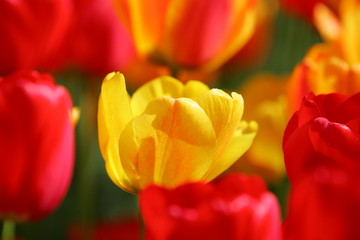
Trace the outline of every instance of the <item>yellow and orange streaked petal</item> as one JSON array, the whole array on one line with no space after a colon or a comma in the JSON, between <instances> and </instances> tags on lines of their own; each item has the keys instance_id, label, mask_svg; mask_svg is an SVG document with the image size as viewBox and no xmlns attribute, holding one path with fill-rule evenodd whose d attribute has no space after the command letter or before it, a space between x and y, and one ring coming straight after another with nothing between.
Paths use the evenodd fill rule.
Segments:
<instances>
[{"instance_id":1,"label":"yellow and orange streaked petal","mask_svg":"<svg viewBox=\"0 0 360 240\"><path fill-rule=\"evenodd\" d=\"M243 114L244 107L244 103L243 99L240 95L236 93L232 93L232 96L230 96L222 90L217 89L213 89L193 99L202 107L206 113L211 122L215 132L216 136L216 153L214 165L217 165L218 158L227 146L231 140L237 128L240 123L241 118Z\"/></svg>"},{"instance_id":2,"label":"yellow and orange streaked petal","mask_svg":"<svg viewBox=\"0 0 360 240\"><path fill-rule=\"evenodd\" d=\"M101 92L99 99L98 118L98 132L100 149L106 163L106 169L112 181L122 188L132 192L132 187L127 176L122 167L119 156L118 145L119 137L125 126L132 118L132 112L130 107L129 98L126 90L125 81L123 75L118 73L109 73L103 81Z\"/></svg>"},{"instance_id":3,"label":"yellow and orange streaked petal","mask_svg":"<svg viewBox=\"0 0 360 240\"><path fill-rule=\"evenodd\" d=\"M182 96L183 89L184 87L182 83L176 79L168 76L164 76L155 79L145 84L139 88L133 95L131 101L131 105L134 115L135 116L140 115L145 109L148 103L152 100L158 97L164 96L168 96L173 98L177 98Z\"/></svg>"},{"instance_id":4,"label":"yellow and orange streaked petal","mask_svg":"<svg viewBox=\"0 0 360 240\"><path fill-rule=\"evenodd\" d=\"M195 102L189 99L181 98L175 99L168 97L162 97L156 99L149 103L143 114L136 117L134 119L121 136L119 144L121 160L122 160L126 171L133 173L137 172L137 179L138 185L135 187L139 189L149 184L154 183L169 187L173 187L187 181L193 181L200 180L208 169L212 162L215 152L215 134L211 123L203 109ZM135 141L128 141L128 139L135 139ZM126 147L120 148L124 143Z\"/></svg>"},{"instance_id":5,"label":"yellow and orange streaked petal","mask_svg":"<svg viewBox=\"0 0 360 240\"><path fill-rule=\"evenodd\" d=\"M237 159L241 156L249 149L252 144L258 130L258 126L256 122L252 121L248 123L243 120L239 125L235 132L234 132L230 142L222 152L207 173L205 177L205 181L210 181L219 175L235 163Z\"/></svg>"}]
</instances>

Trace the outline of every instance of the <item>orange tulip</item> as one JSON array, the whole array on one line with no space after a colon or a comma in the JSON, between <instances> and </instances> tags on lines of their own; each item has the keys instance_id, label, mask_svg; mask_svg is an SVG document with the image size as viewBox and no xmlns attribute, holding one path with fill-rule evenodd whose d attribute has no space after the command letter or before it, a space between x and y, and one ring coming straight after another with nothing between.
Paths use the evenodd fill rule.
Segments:
<instances>
[{"instance_id":1,"label":"orange tulip","mask_svg":"<svg viewBox=\"0 0 360 240\"><path fill-rule=\"evenodd\" d=\"M267 56L270 49L275 17L278 9L278 5L274 1L270 0L260 0L256 10L256 19L257 19L254 33L252 35L247 43L226 63L224 67L229 70L233 69L244 68L255 65L260 62L264 60Z\"/></svg>"},{"instance_id":2,"label":"orange tulip","mask_svg":"<svg viewBox=\"0 0 360 240\"><path fill-rule=\"evenodd\" d=\"M250 38L254 30L256 19L256 10L257 0L158 0L154 1L140 0L113 0L116 4L119 14L123 22L132 34L136 47L143 56L147 56L151 59L158 61L165 62L174 68L184 67L188 68L201 67L207 69L215 69L221 65L236 53Z\"/></svg>"},{"instance_id":3,"label":"orange tulip","mask_svg":"<svg viewBox=\"0 0 360 240\"><path fill-rule=\"evenodd\" d=\"M344 60L336 47L326 44L319 44L321 45L316 45L310 49L302 62L297 65L291 76L288 89L289 109L291 114L297 109L298 109L302 100L303 96L310 92L317 94L321 94L335 92L347 95L351 95L359 91L360 91L360 66L356 64L351 64Z\"/></svg>"}]
</instances>

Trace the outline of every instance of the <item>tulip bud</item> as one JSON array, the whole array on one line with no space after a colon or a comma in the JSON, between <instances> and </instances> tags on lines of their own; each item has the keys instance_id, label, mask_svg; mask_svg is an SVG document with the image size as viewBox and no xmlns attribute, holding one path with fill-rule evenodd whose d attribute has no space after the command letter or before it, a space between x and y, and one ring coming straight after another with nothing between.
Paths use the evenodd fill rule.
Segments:
<instances>
[{"instance_id":1,"label":"tulip bud","mask_svg":"<svg viewBox=\"0 0 360 240\"><path fill-rule=\"evenodd\" d=\"M69 94L63 87L55 85L53 78L49 75L32 72L11 75L0 79L0 188L1 195L0 202L0 218L13 220L19 222L39 220L47 215L57 207L66 194L72 175L74 151L74 131L71 116L71 100Z\"/></svg>"}]
</instances>

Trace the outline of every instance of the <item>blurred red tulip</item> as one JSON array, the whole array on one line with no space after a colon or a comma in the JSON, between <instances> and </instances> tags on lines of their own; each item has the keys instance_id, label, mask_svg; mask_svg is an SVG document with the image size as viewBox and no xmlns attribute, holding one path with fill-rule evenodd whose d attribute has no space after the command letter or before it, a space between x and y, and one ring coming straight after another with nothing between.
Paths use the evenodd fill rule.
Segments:
<instances>
[{"instance_id":1,"label":"blurred red tulip","mask_svg":"<svg viewBox=\"0 0 360 240\"><path fill-rule=\"evenodd\" d=\"M327 6L336 12L338 11L338 5L340 1L338 0L304 0L300 1L296 0L279 0L281 4L285 9L291 13L301 17L304 18L310 22L314 21L313 20L314 12L315 7L319 4L323 4Z\"/></svg>"},{"instance_id":2,"label":"blurred red tulip","mask_svg":"<svg viewBox=\"0 0 360 240\"><path fill-rule=\"evenodd\" d=\"M311 93L305 97L301 107L293 116L290 120L285 131L283 142L284 158L289 179L293 183L312 170L322 163L334 166L338 166L353 171L359 170L360 165L357 160L360 159L360 144L359 140L360 128L360 93L356 94L349 98L344 95L335 93L331 94L315 96Z\"/></svg>"},{"instance_id":3,"label":"blurred red tulip","mask_svg":"<svg viewBox=\"0 0 360 240\"><path fill-rule=\"evenodd\" d=\"M6 75L19 70L30 70L34 68L52 69L57 67L63 58L62 53L57 52L60 45L61 45L69 26L72 12L71 0L2 0L0 3L0 30L1 34L0 41L0 75Z\"/></svg>"},{"instance_id":4,"label":"blurred red tulip","mask_svg":"<svg viewBox=\"0 0 360 240\"><path fill-rule=\"evenodd\" d=\"M359 191L360 177L356 174L351 174L343 169L339 169L325 165L319 166L317 170L311 172L299 182L292 186L289 203L288 216L284 223L284 235L286 240L335 240L344 239L353 240L360 239L359 219L360 217L360 189Z\"/></svg>"},{"instance_id":5,"label":"blurred red tulip","mask_svg":"<svg viewBox=\"0 0 360 240\"><path fill-rule=\"evenodd\" d=\"M129 34L121 24L117 16L110 0L78 0L74 2L74 12L76 12L70 33L67 40L68 47L70 48L70 59L75 66L90 73L103 74L114 71L125 70L123 69L138 57Z\"/></svg>"},{"instance_id":6,"label":"blurred red tulip","mask_svg":"<svg viewBox=\"0 0 360 240\"><path fill-rule=\"evenodd\" d=\"M103 222L97 223L94 229L90 233L91 239L96 240L140 240L140 222L134 219L120 219L122 220L107 222ZM86 230L79 225L75 225L71 228L70 233L69 240L81 240L86 239Z\"/></svg>"},{"instance_id":7,"label":"blurred red tulip","mask_svg":"<svg viewBox=\"0 0 360 240\"><path fill-rule=\"evenodd\" d=\"M156 186L151 186L147 188L140 193L140 206L146 229L146 239L164 240L169 239L173 240L182 239L192 240L193 239L208 239L206 240L225 239L229 240L234 239L260 240L262 239L273 240L280 239L280 231L279 208L278 203L274 195L266 190L266 186L260 178L234 174L228 176L216 183L207 184L199 182L186 184L174 189L167 189Z\"/></svg>"},{"instance_id":8,"label":"blurred red tulip","mask_svg":"<svg viewBox=\"0 0 360 240\"><path fill-rule=\"evenodd\" d=\"M74 133L70 115L72 106L69 94L63 87L55 85L53 78L47 74L41 74L34 72L14 74L5 78L0 78L0 186L0 219L8 219L20 222L39 220L54 210L60 203L67 191L72 176L74 151Z\"/></svg>"}]
</instances>

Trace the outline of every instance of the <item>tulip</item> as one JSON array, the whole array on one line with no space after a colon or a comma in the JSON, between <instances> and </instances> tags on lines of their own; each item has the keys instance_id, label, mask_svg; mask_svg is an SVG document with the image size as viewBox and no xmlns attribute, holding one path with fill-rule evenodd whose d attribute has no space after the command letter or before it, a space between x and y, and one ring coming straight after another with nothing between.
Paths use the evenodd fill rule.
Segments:
<instances>
[{"instance_id":1,"label":"tulip","mask_svg":"<svg viewBox=\"0 0 360 240\"><path fill-rule=\"evenodd\" d=\"M124 77L118 73L110 73L104 79L99 100L98 121L99 140L101 152L105 160L107 172L113 182L126 191L134 193L152 183L170 187L174 187L185 182L200 180L209 181L213 179L226 169L249 148L256 133L257 125L254 121L249 123L240 120L243 113L243 100L240 94L234 93L230 96L221 90L217 89L210 90L205 84L197 81L189 81L185 86L177 80L170 77L160 77L140 87L130 99L126 89Z\"/></svg>"},{"instance_id":2,"label":"tulip","mask_svg":"<svg viewBox=\"0 0 360 240\"><path fill-rule=\"evenodd\" d=\"M253 119L258 122L259 126L258 132L251 147L229 170L232 172L245 172L260 175L268 181L276 181L282 179L285 175L285 169L282 148L282 139L286 124L289 118L287 110L287 104L285 96L285 87L287 83L287 79L283 77L279 77L267 74L262 74L251 78L241 87L239 91L246 100L246 106L247 110L244 114L244 119Z\"/></svg>"},{"instance_id":3,"label":"tulip","mask_svg":"<svg viewBox=\"0 0 360 240\"><path fill-rule=\"evenodd\" d=\"M360 199L360 192L358 188L360 183L359 176L349 173L341 169L333 169L323 166L311 173L300 182L292 186L289 203L288 216L284 224L284 231L285 239L298 240L323 240L356 239L360 239L360 231L358 225L358 220L360 216L360 209L359 205Z\"/></svg>"},{"instance_id":4,"label":"tulip","mask_svg":"<svg viewBox=\"0 0 360 240\"><path fill-rule=\"evenodd\" d=\"M341 57L341 55L337 48L328 44L320 44L312 47L306 55L302 62L297 65L290 78L287 95L289 103L289 110L291 114L297 110L301 103L303 96L311 92L315 94L325 94L335 92L344 94L349 96L359 91L360 91L360 69L358 65L354 65L349 63Z\"/></svg>"},{"instance_id":5,"label":"tulip","mask_svg":"<svg viewBox=\"0 0 360 240\"><path fill-rule=\"evenodd\" d=\"M1 34L0 43L0 76L21 70L30 70L34 68L40 68L53 69L59 66L64 57L62 52L57 52L63 41L70 23L72 12L71 0L19 0L15 1L9 0L4 0L0 2L0 30Z\"/></svg>"},{"instance_id":6,"label":"tulip","mask_svg":"<svg viewBox=\"0 0 360 240\"><path fill-rule=\"evenodd\" d=\"M266 189L264 182L259 178L255 176L250 177L243 175L237 175L233 174L221 179L219 182L206 184L201 182L188 183L180 186L174 189L168 189L157 186L150 186L140 192L140 207L145 225L145 239L160 240L173 239L171 240L184 239L224 239L231 240L235 239L260 240L276 240L280 239L280 221L279 206L276 197Z\"/></svg>"},{"instance_id":7,"label":"tulip","mask_svg":"<svg viewBox=\"0 0 360 240\"><path fill-rule=\"evenodd\" d=\"M350 239L360 239L360 232L358 226L358 220L360 216L360 193L359 189L360 179L358 173L360 169L360 132L359 126L360 92L350 97L334 93L332 94L315 96L311 94L305 97L301 107L294 115L289 122L285 132L283 145L286 168L292 187L289 204L289 213L284 226L285 239L300 240L306 240L317 239L321 240Z\"/></svg>"},{"instance_id":8,"label":"tulip","mask_svg":"<svg viewBox=\"0 0 360 240\"><path fill-rule=\"evenodd\" d=\"M0 218L19 222L36 221L48 215L59 205L67 191L72 176L74 151L74 133L70 115L71 109L71 100L69 94L63 87L55 85L53 78L47 74L41 74L34 72L14 74L0 79L0 158Z\"/></svg>"},{"instance_id":9,"label":"tulip","mask_svg":"<svg viewBox=\"0 0 360 240\"><path fill-rule=\"evenodd\" d=\"M69 60L72 60L74 65L79 68L93 74L104 74L116 70L123 70L134 61L137 56L133 43L128 33L119 21L114 9L110 1L96 0L79 0L74 2L74 10L76 14L74 18L71 31L67 38L67 43L70 53Z\"/></svg>"},{"instance_id":10,"label":"tulip","mask_svg":"<svg viewBox=\"0 0 360 240\"><path fill-rule=\"evenodd\" d=\"M257 0L186 0L182 1L168 0L160 0L152 1L136 0L132 1L126 0L114 0L123 23L127 26L128 30L131 32L136 46L141 55L156 61L165 62L169 65L175 68L193 68L216 69L224 63L240 49L250 38L254 30L256 19L256 10Z\"/></svg>"},{"instance_id":11,"label":"tulip","mask_svg":"<svg viewBox=\"0 0 360 240\"><path fill-rule=\"evenodd\" d=\"M247 42L235 55L231 57L229 61L228 60L224 66L226 70L236 70L240 68L248 68L257 65L265 60L269 53L270 48L272 41L272 37L274 30L274 23L275 17L277 13L278 7L275 1L269 0L260 0L257 5L256 14L256 22L255 29L249 40Z\"/></svg>"},{"instance_id":12,"label":"tulip","mask_svg":"<svg viewBox=\"0 0 360 240\"><path fill-rule=\"evenodd\" d=\"M340 94L333 93L333 94L314 96L312 93L306 96L301 107L293 116L290 120L284 134L283 145L286 168L290 181L294 181L320 163L325 161L328 164L345 166L350 171L357 171L357 161L360 157L359 126L359 119L360 93L356 94L350 97ZM301 147L298 146L301 141Z\"/></svg>"}]
</instances>

